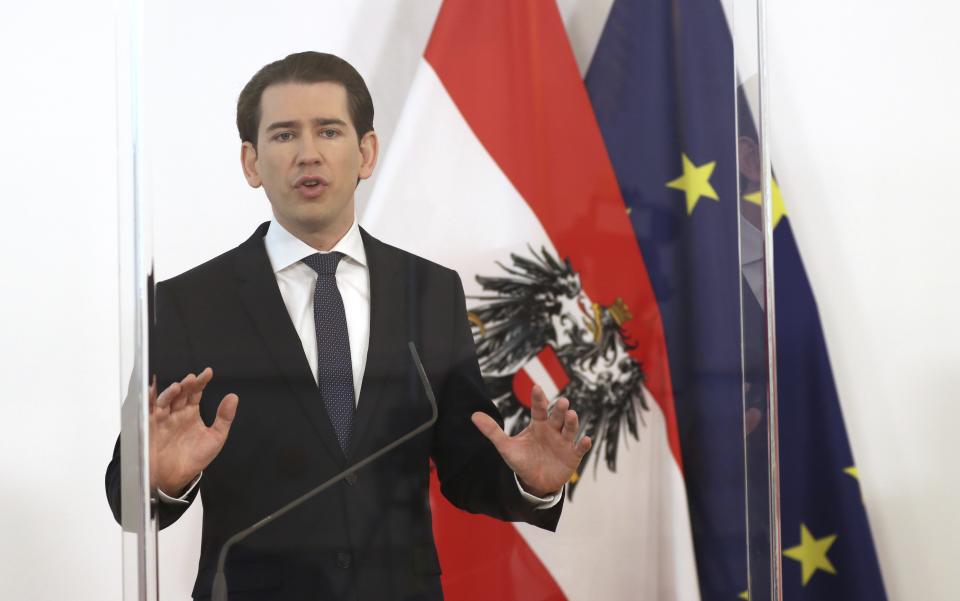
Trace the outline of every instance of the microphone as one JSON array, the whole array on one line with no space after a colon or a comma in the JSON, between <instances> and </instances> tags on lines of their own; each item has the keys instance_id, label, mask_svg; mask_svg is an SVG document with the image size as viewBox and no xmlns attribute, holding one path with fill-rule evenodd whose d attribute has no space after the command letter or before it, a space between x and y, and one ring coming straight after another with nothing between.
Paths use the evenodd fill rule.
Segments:
<instances>
[{"instance_id":1,"label":"microphone","mask_svg":"<svg viewBox=\"0 0 960 601\"><path fill-rule=\"evenodd\" d=\"M438 416L438 409L435 396L413 342L409 340L408 347L417 370L427 397L431 405L432 414L429 420L396 440L342 471L275 512L229 538L221 548L211 594L211 601L227 601L227 588L224 568L227 554L233 545L307 501L343 479L350 473L362 468L433 426Z\"/></svg>"}]
</instances>

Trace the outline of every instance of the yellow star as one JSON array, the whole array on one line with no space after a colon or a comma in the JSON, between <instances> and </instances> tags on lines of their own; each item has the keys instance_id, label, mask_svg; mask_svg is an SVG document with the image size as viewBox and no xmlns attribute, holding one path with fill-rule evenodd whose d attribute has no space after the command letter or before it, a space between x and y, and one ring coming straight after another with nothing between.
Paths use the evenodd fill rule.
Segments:
<instances>
[{"instance_id":1,"label":"yellow star","mask_svg":"<svg viewBox=\"0 0 960 601\"><path fill-rule=\"evenodd\" d=\"M742 591L737 597L746 601L749 601L749 592L747 591Z\"/></svg>"},{"instance_id":2,"label":"yellow star","mask_svg":"<svg viewBox=\"0 0 960 601\"><path fill-rule=\"evenodd\" d=\"M843 472L858 480L859 478L858 474L858 470L856 466L851 466L844 469Z\"/></svg>"},{"instance_id":3,"label":"yellow star","mask_svg":"<svg viewBox=\"0 0 960 601\"><path fill-rule=\"evenodd\" d=\"M773 227L776 228L782 217L787 214L782 194L776 180L771 180L773 189ZM760 190L744 196L743 199L757 205L761 205L762 199Z\"/></svg>"},{"instance_id":4,"label":"yellow star","mask_svg":"<svg viewBox=\"0 0 960 601\"><path fill-rule=\"evenodd\" d=\"M701 196L718 201L718 195L710 183L709 180L716 165L716 160L697 167L684 152L682 154L683 175L667 183L666 186L670 188L684 191L685 195L688 215L692 213Z\"/></svg>"},{"instance_id":5,"label":"yellow star","mask_svg":"<svg viewBox=\"0 0 960 601\"><path fill-rule=\"evenodd\" d=\"M801 541L800 545L784 550L782 555L800 562L802 569L802 585L806 585L814 573L819 569L832 574L836 574L835 568L827 557L827 552L838 536L832 535L819 539L815 539L804 524L801 524Z\"/></svg>"}]
</instances>

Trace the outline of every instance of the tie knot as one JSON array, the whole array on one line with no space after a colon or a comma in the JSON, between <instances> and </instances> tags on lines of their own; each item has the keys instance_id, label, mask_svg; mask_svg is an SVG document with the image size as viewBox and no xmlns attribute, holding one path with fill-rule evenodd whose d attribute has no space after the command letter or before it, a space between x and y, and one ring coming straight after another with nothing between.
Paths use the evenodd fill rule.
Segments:
<instances>
[{"instance_id":1,"label":"tie knot","mask_svg":"<svg viewBox=\"0 0 960 601\"><path fill-rule=\"evenodd\" d=\"M335 275L338 264L345 254L338 252L331 252L327 253L316 253L301 260L320 275Z\"/></svg>"}]
</instances>

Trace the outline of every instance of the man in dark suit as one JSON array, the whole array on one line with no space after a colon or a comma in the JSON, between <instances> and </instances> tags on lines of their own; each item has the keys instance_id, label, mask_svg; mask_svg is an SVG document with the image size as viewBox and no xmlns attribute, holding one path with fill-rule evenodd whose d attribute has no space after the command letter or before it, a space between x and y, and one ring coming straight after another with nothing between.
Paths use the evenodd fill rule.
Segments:
<instances>
[{"instance_id":1,"label":"man in dark suit","mask_svg":"<svg viewBox=\"0 0 960 601\"><path fill-rule=\"evenodd\" d=\"M151 483L158 494L160 527L173 523L200 492L204 505L203 536L194 598L208 597L219 550L226 539L426 421L431 411L406 346L415 341L438 401L439 417L435 426L232 548L226 567L230 599L441 600L442 596L428 500L430 460L434 462L444 496L464 510L555 529L560 514L563 486L591 444L587 437L577 441L578 419L564 398L549 413L543 392L535 389L532 425L510 438L484 389L469 328L461 283L455 272L380 242L356 225L353 190L372 173L378 154L371 99L361 77L349 64L331 55L307 52L265 66L245 87L237 104L243 169L249 185L264 188L275 215L239 247L157 286L156 294L155 387L151 396ZM105 477L108 497L116 518L120 517L119 455L116 450Z\"/></svg>"}]
</instances>

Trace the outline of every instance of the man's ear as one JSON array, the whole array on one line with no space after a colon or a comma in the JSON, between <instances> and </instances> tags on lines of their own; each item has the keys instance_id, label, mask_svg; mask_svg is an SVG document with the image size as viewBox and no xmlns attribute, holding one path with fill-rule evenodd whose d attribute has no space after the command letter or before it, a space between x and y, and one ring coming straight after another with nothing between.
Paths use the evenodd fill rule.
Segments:
<instances>
[{"instance_id":1,"label":"man's ear","mask_svg":"<svg viewBox=\"0 0 960 601\"><path fill-rule=\"evenodd\" d=\"M379 143L378 138L375 132L371 130L361 137L359 146L362 160L358 174L360 179L366 179L371 176L377 163L379 148Z\"/></svg>"},{"instance_id":2,"label":"man's ear","mask_svg":"<svg viewBox=\"0 0 960 601\"><path fill-rule=\"evenodd\" d=\"M250 186L254 188L260 187L262 183L261 177L259 175L257 161L257 150L251 142L246 141L242 143L241 152L241 162L245 178Z\"/></svg>"}]
</instances>

